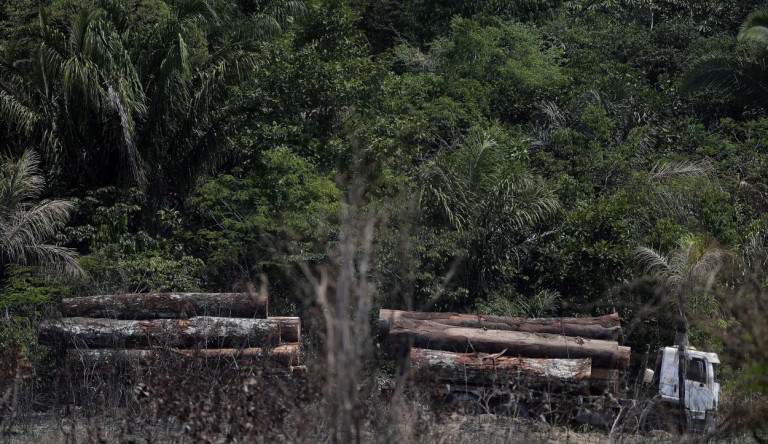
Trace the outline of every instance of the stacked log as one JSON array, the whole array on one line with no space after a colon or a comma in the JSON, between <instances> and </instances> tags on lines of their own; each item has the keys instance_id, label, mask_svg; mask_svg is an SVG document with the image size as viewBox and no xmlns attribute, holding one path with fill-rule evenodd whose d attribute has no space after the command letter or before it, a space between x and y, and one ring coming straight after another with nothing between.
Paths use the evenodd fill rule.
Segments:
<instances>
[{"instance_id":1,"label":"stacked log","mask_svg":"<svg viewBox=\"0 0 768 444\"><path fill-rule=\"evenodd\" d=\"M253 297L246 293L148 293L136 294L105 295L65 299L62 304L63 318L43 320L39 325L39 342L53 345L64 351L64 363L69 369L78 370L88 369L106 373L118 367L142 365L169 357L175 357L182 360L202 360L206 362L229 361L244 364L267 362L280 365L291 371L300 365L299 355L301 335L300 320L296 317L267 317L267 298Z\"/></svg>"},{"instance_id":2,"label":"stacked log","mask_svg":"<svg viewBox=\"0 0 768 444\"><path fill-rule=\"evenodd\" d=\"M298 344L286 344L271 348L215 349L201 349L195 350L183 349L67 349L66 360L69 369L87 369L96 370L100 373L109 373L124 365L132 366L150 363L154 360L166 358L178 358L183 360L194 359L199 359L207 361L228 361L240 363L259 363L266 360L287 366L299 366L300 348Z\"/></svg>"},{"instance_id":3,"label":"stacked log","mask_svg":"<svg viewBox=\"0 0 768 444\"><path fill-rule=\"evenodd\" d=\"M529 382L555 381L569 384L573 387L589 387L592 392L618 392L619 369L627 369L630 357L631 348L620 346L617 340L622 330L617 314L590 318L534 318L530 319L448 313L433 313L380 310L379 325L391 353L410 356L412 376L479 385L493 385L500 382L524 379Z\"/></svg>"},{"instance_id":4,"label":"stacked log","mask_svg":"<svg viewBox=\"0 0 768 444\"><path fill-rule=\"evenodd\" d=\"M545 333L576 337L617 341L620 337L622 332L620 321L617 313L597 317L579 318L572 317L558 318L527 318L451 313L415 312L381 309L379 319L379 325L380 331L387 333L393 323L397 324L402 319L429 321L450 326L535 333Z\"/></svg>"},{"instance_id":5,"label":"stacked log","mask_svg":"<svg viewBox=\"0 0 768 444\"><path fill-rule=\"evenodd\" d=\"M164 318L187 318L197 316L222 316L240 318L267 318L268 308L268 300L266 296L243 293L140 293L133 294L105 295L69 298L62 301L62 314L68 317L84 317L140 320Z\"/></svg>"},{"instance_id":6,"label":"stacked log","mask_svg":"<svg viewBox=\"0 0 768 444\"><path fill-rule=\"evenodd\" d=\"M435 350L412 348L409 355L414 376L429 375L441 381L459 382L480 385L494 385L518 380L522 378L531 381L586 381L590 378L591 364L591 359L543 359L501 356L496 356L484 353L459 353Z\"/></svg>"}]
</instances>

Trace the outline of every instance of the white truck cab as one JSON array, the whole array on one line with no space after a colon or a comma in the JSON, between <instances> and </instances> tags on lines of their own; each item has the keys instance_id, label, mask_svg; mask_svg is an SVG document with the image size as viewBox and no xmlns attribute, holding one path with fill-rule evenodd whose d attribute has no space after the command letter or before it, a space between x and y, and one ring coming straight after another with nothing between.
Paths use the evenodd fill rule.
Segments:
<instances>
[{"instance_id":1,"label":"white truck cab","mask_svg":"<svg viewBox=\"0 0 768 444\"><path fill-rule=\"evenodd\" d=\"M715 380L715 365L720 363L717 354L699 351L689 346L685 352L686 365L685 390L685 406L691 420L705 423L709 429L714 426L719 401L720 385ZM662 401L675 404L679 403L679 378L678 374L679 356L679 349L675 347L664 347L659 350L659 359L656 366L659 388L659 394Z\"/></svg>"}]
</instances>

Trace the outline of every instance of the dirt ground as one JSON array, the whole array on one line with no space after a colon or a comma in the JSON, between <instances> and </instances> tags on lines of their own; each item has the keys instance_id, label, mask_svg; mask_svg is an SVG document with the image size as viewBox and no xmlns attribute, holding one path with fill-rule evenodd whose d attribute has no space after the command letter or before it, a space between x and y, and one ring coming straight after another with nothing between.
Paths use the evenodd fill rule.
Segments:
<instances>
[{"instance_id":1,"label":"dirt ground","mask_svg":"<svg viewBox=\"0 0 768 444\"><path fill-rule=\"evenodd\" d=\"M611 437L606 429L583 427L570 428L551 427L541 421L525 420L488 414L468 416L454 414L431 425L428 432L422 437L422 442L453 444L464 443L565 443L582 444L627 443L716 442L702 437L680 437L661 432L646 436L632 435L620 435ZM12 434L4 438L7 443L39 443L48 444L94 442L110 443L115 442L134 442L177 443L194 442L179 434L179 424L152 425L140 424L129 424L113 415L90 419L81 414L71 414L68 418L58 419L51 413L31 415L12 430ZM370 442L389 442L387 437L374 435L367 431L364 440ZM306 436L303 442L322 442L323 438L316 436ZM749 439L732 441L748 443ZM222 436L222 442L230 442L226 437ZM284 442L296 442L291 438Z\"/></svg>"}]
</instances>

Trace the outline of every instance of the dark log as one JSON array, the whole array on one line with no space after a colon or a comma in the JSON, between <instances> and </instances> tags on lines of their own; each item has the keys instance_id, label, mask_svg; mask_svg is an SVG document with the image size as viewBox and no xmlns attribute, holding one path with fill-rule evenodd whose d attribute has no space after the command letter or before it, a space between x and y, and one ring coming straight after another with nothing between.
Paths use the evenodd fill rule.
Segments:
<instances>
[{"instance_id":1,"label":"dark log","mask_svg":"<svg viewBox=\"0 0 768 444\"><path fill-rule=\"evenodd\" d=\"M379 329L384 334L401 319L422 320L427 320L441 324L459 327L482 328L493 330L518 331L536 333L547 333L567 336L609 340L618 340L622 332L619 317L616 313L598 317L572 318L526 318L450 313L415 312L381 309L379 317Z\"/></svg>"},{"instance_id":2,"label":"dark log","mask_svg":"<svg viewBox=\"0 0 768 444\"><path fill-rule=\"evenodd\" d=\"M618 380L619 376L619 370L615 369L600 368L596 367L592 367L590 377L590 379L595 380Z\"/></svg>"},{"instance_id":3,"label":"dark log","mask_svg":"<svg viewBox=\"0 0 768 444\"><path fill-rule=\"evenodd\" d=\"M160 319L139 321L85 318L66 318L43 320L39 326L39 338L41 343L52 344L60 344L82 348L117 348L159 346L179 348L216 347L246 348L253 347L272 347L286 342L293 343L300 341L300 318L254 319L208 317L194 317L189 319Z\"/></svg>"},{"instance_id":4,"label":"dark log","mask_svg":"<svg viewBox=\"0 0 768 444\"><path fill-rule=\"evenodd\" d=\"M196 350L182 349L68 349L66 361L69 369L78 370L91 370L101 373L113 372L122 367L133 367L154 362L160 364L168 359L201 359L209 362L216 361L226 361L242 363L256 363L268 360L287 366L299 365L299 359L300 349L299 344L284 344L270 349L260 348L230 349L202 349Z\"/></svg>"},{"instance_id":5,"label":"dark log","mask_svg":"<svg viewBox=\"0 0 768 444\"><path fill-rule=\"evenodd\" d=\"M387 340L394 352L410 346L464 353L469 352L496 353L505 351L505 355L535 358L568 359L591 358L593 365L610 368L625 368L629 365L630 347L620 347L616 342L550 334L495 330L487 330L475 328L455 327L434 322L405 319L401 319L391 326Z\"/></svg>"},{"instance_id":6,"label":"dark log","mask_svg":"<svg viewBox=\"0 0 768 444\"><path fill-rule=\"evenodd\" d=\"M133 294L103 295L62 299L62 315L70 317L87 317L138 320L165 318L187 318L197 316L216 316L245 318L266 317L268 310L268 299L263 296L252 296L247 293L141 293Z\"/></svg>"},{"instance_id":7,"label":"dark log","mask_svg":"<svg viewBox=\"0 0 768 444\"><path fill-rule=\"evenodd\" d=\"M529 382L536 380L559 381L583 381L589 378L591 367L591 359L544 359L509 357L504 356L498 357L483 353L459 353L414 348L410 350L411 372L412 377L455 382L485 386L502 383Z\"/></svg>"}]
</instances>

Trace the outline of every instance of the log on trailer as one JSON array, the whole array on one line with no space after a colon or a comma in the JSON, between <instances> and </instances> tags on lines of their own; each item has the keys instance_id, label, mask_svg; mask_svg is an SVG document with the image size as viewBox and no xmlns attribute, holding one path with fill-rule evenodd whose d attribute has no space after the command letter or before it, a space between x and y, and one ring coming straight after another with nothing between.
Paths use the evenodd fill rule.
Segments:
<instances>
[{"instance_id":1,"label":"log on trailer","mask_svg":"<svg viewBox=\"0 0 768 444\"><path fill-rule=\"evenodd\" d=\"M379 327L381 332L385 334L402 319L419 320L427 320L441 324L459 327L480 328L495 330L520 331L524 332L557 334L567 336L611 340L618 340L622 332L619 316L616 313L598 317L574 318L529 318L507 317L454 313L417 312L382 309L379 315Z\"/></svg>"},{"instance_id":2,"label":"log on trailer","mask_svg":"<svg viewBox=\"0 0 768 444\"><path fill-rule=\"evenodd\" d=\"M272 348L216 349L73 349L67 350L66 360L67 368L74 370L87 370L102 373L114 372L123 367L135 367L151 363L171 362L175 359L182 360L198 359L210 362L224 361L242 363L257 363L265 361L269 361L288 366L295 366L300 364L300 349L299 344L285 344Z\"/></svg>"},{"instance_id":3,"label":"log on trailer","mask_svg":"<svg viewBox=\"0 0 768 444\"><path fill-rule=\"evenodd\" d=\"M224 347L272 347L286 342L293 343L300 341L300 318L279 318L257 319L206 317L201 316L188 319L123 320L84 318L79 317L43 320L39 326L39 342L55 345L62 345L83 348L117 348L159 346L189 348L205 346Z\"/></svg>"},{"instance_id":4,"label":"log on trailer","mask_svg":"<svg viewBox=\"0 0 768 444\"><path fill-rule=\"evenodd\" d=\"M593 392L597 394L605 392L614 393L618 393L620 375L619 370L593 367L590 376L590 386Z\"/></svg>"},{"instance_id":5,"label":"log on trailer","mask_svg":"<svg viewBox=\"0 0 768 444\"><path fill-rule=\"evenodd\" d=\"M411 376L418 379L458 382L468 384L485 386L500 384L548 381L559 381L564 382L587 381L591 372L591 359L544 359L498 356L481 353L458 353L443 351L414 348L410 350Z\"/></svg>"},{"instance_id":6,"label":"log on trailer","mask_svg":"<svg viewBox=\"0 0 768 444\"><path fill-rule=\"evenodd\" d=\"M392 350L396 352L415 347L458 352L463 353L470 352L497 353L506 350L505 355L538 358L569 359L592 358L592 365L609 368L628 368L631 348L619 346L617 342L541 333L533 333L513 331L491 330L450 326L430 321L402 319L391 325L387 340Z\"/></svg>"},{"instance_id":7,"label":"log on trailer","mask_svg":"<svg viewBox=\"0 0 768 444\"><path fill-rule=\"evenodd\" d=\"M252 295L248 293L139 293L67 298L62 300L62 314L68 317L85 317L139 320L162 318L187 318L197 316L216 316L250 318L266 318L268 310L268 299L264 296Z\"/></svg>"}]
</instances>

